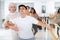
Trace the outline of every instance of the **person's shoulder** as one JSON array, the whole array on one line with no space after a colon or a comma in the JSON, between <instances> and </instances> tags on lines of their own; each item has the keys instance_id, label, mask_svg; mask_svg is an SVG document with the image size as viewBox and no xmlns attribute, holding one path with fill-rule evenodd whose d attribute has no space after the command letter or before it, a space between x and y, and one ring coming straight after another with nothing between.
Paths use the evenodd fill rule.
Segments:
<instances>
[{"instance_id":1,"label":"person's shoulder","mask_svg":"<svg viewBox=\"0 0 60 40\"><path fill-rule=\"evenodd\" d=\"M19 16L14 19L19 19L20 17Z\"/></svg>"},{"instance_id":2,"label":"person's shoulder","mask_svg":"<svg viewBox=\"0 0 60 40\"><path fill-rule=\"evenodd\" d=\"M6 17L6 18L10 18L11 14L7 14Z\"/></svg>"},{"instance_id":3,"label":"person's shoulder","mask_svg":"<svg viewBox=\"0 0 60 40\"><path fill-rule=\"evenodd\" d=\"M32 16L28 16L28 18L32 20L32 19L36 19Z\"/></svg>"},{"instance_id":4,"label":"person's shoulder","mask_svg":"<svg viewBox=\"0 0 60 40\"><path fill-rule=\"evenodd\" d=\"M10 13L6 15L8 16L12 15L10 14Z\"/></svg>"},{"instance_id":5,"label":"person's shoulder","mask_svg":"<svg viewBox=\"0 0 60 40\"><path fill-rule=\"evenodd\" d=\"M18 20L20 18L18 17L15 18L11 20Z\"/></svg>"},{"instance_id":6,"label":"person's shoulder","mask_svg":"<svg viewBox=\"0 0 60 40\"><path fill-rule=\"evenodd\" d=\"M17 13L19 12L14 12Z\"/></svg>"},{"instance_id":7,"label":"person's shoulder","mask_svg":"<svg viewBox=\"0 0 60 40\"><path fill-rule=\"evenodd\" d=\"M30 18L32 18L32 16L27 16Z\"/></svg>"},{"instance_id":8,"label":"person's shoulder","mask_svg":"<svg viewBox=\"0 0 60 40\"><path fill-rule=\"evenodd\" d=\"M20 15L19 12L15 12L15 16L19 16Z\"/></svg>"},{"instance_id":9,"label":"person's shoulder","mask_svg":"<svg viewBox=\"0 0 60 40\"><path fill-rule=\"evenodd\" d=\"M19 14L19 12L15 12L14 14Z\"/></svg>"}]
</instances>

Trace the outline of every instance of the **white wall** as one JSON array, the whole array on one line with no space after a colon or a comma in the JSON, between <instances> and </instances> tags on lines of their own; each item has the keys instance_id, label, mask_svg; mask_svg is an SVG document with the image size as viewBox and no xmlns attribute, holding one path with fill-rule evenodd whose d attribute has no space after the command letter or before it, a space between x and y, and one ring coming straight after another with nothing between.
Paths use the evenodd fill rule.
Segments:
<instances>
[{"instance_id":1,"label":"white wall","mask_svg":"<svg viewBox=\"0 0 60 40\"><path fill-rule=\"evenodd\" d=\"M55 0L55 2L60 2L60 0Z\"/></svg>"},{"instance_id":2,"label":"white wall","mask_svg":"<svg viewBox=\"0 0 60 40\"><path fill-rule=\"evenodd\" d=\"M46 4L46 12L49 13L54 13L55 11L55 1L48 1Z\"/></svg>"},{"instance_id":3,"label":"white wall","mask_svg":"<svg viewBox=\"0 0 60 40\"><path fill-rule=\"evenodd\" d=\"M2 20L4 17L4 1L2 1L0 0L0 28L2 28Z\"/></svg>"},{"instance_id":4,"label":"white wall","mask_svg":"<svg viewBox=\"0 0 60 40\"><path fill-rule=\"evenodd\" d=\"M4 1L0 1L0 19L4 17L2 17L4 14Z\"/></svg>"},{"instance_id":5,"label":"white wall","mask_svg":"<svg viewBox=\"0 0 60 40\"><path fill-rule=\"evenodd\" d=\"M34 7L36 10L39 16L45 16L43 15L49 16L50 13L54 13L55 11L55 2L60 2L60 0L46 0L48 1L44 0L5 0L5 16L4 17L6 17L6 15L10 12L8 11L8 7L10 3L10 2L19 3L34 3ZM42 8L41 7L42 5L46 5L46 14L42 14L41 11Z\"/></svg>"}]
</instances>

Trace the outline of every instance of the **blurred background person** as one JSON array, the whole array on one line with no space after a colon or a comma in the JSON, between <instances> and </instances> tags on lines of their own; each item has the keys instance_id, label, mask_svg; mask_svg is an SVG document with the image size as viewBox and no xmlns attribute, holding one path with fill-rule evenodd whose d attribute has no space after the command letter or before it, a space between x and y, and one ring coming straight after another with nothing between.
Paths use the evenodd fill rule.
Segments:
<instances>
[{"instance_id":1,"label":"blurred background person","mask_svg":"<svg viewBox=\"0 0 60 40\"><path fill-rule=\"evenodd\" d=\"M52 13L50 19L52 23L53 24L57 24L59 27L57 27L57 32L58 36L60 36L59 31L60 33L59 29L60 29L60 8L59 8L56 14L53 15Z\"/></svg>"},{"instance_id":2,"label":"blurred background person","mask_svg":"<svg viewBox=\"0 0 60 40\"><path fill-rule=\"evenodd\" d=\"M60 27L60 8L59 8L56 14L51 14L50 17L52 22L55 23L57 23Z\"/></svg>"},{"instance_id":3,"label":"blurred background person","mask_svg":"<svg viewBox=\"0 0 60 40\"><path fill-rule=\"evenodd\" d=\"M36 10L32 7L30 11L31 16L35 18L40 21L42 21L42 19L40 19L40 18L36 12ZM34 33L33 31L34 35L37 33L38 29L38 28L41 29L43 28L41 27L37 27L39 26L35 24L33 24L33 29Z\"/></svg>"},{"instance_id":4,"label":"blurred background person","mask_svg":"<svg viewBox=\"0 0 60 40\"><path fill-rule=\"evenodd\" d=\"M5 25L7 25L6 21L7 23L8 21L13 19L17 17L18 17L19 14L16 12L16 7L14 3L10 3L9 6L9 13L6 17L4 22L3 25L5 28L9 28Z\"/></svg>"},{"instance_id":5,"label":"blurred background person","mask_svg":"<svg viewBox=\"0 0 60 40\"><path fill-rule=\"evenodd\" d=\"M28 11L30 12L30 7L28 6L26 6Z\"/></svg>"},{"instance_id":6,"label":"blurred background person","mask_svg":"<svg viewBox=\"0 0 60 40\"><path fill-rule=\"evenodd\" d=\"M30 7L28 6L26 6L27 10L26 14L27 12L27 15L31 16L30 15Z\"/></svg>"}]
</instances>

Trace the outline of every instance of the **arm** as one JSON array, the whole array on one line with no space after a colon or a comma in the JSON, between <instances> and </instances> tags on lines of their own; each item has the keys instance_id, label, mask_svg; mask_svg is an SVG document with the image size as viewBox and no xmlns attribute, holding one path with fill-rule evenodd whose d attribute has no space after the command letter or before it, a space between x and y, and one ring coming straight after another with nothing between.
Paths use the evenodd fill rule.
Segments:
<instances>
[{"instance_id":1,"label":"arm","mask_svg":"<svg viewBox=\"0 0 60 40\"><path fill-rule=\"evenodd\" d=\"M50 14L50 19L54 19L57 15L58 14Z\"/></svg>"},{"instance_id":2,"label":"arm","mask_svg":"<svg viewBox=\"0 0 60 40\"><path fill-rule=\"evenodd\" d=\"M4 28L7 29L9 29L7 22L4 23Z\"/></svg>"},{"instance_id":3,"label":"arm","mask_svg":"<svg viewBox=\"0 0 60 40\"><path fill-rule=\"evenodd\" d=\"M36 12L36 16L39 18L40 18L37 13Z\"/></svg>"},{"instance_id":4,"label":"arm","mask_svg":"<svg viewBox=\"0 0 60 40\"><path fill-rule=\"evenodd\" d=\"M51 26L48 25L40 21L38 21L37 25L41 25L40 26L48 28L50 32L51 36L53 40L57 40L56 36L55 36L51 27Z\"/></svg>"},{"instance_id":5,"label":"arm","mask_svg":"<svg viewBox=\"0 0 60 40\"><path fill-rule=\"evenodd\" d=\"M48 25L43 23L44 22L39 21L37 24L37 25L41 25L40 26L48 28L50 32L51 36L53 40L57 40L56 36L55 36L51 27L51 26Z\"/></svg>"},{"instance_id":6,"label":"arm","mask_svg":"<svg viewBox=\"0 0 60 40\"><path fill-rule=\"evenodd\" d=\"M38 21L37 25L39 25L43 27L45 27L50 30L52 30L51 26L49 26L49 25L44 23L40 21Z\"/></svg>"},{"instance_id":7,"label":"arm","mask_svg":"<svg viewBox=\"0 0 60 40\"><path fill-rule=\"evenodd\" d=\"M5 19L4 23L3 24L3 28L8 29L9 29L9 26L8 28L7 23L10 19L9 15L10 16L9 14L8 14Z\"/></svg>"},{"instance_id":8,"label":"arm","mask_svg":"<svg viewBox=\"0 0 60 40\"><path fill-rule=\"evenodd\" d=\"M12 29L18 32L18 28L11 22L10 21L6 23L6 25L7 27Z\"/></svg>"},{"instance_id":9,"label":"arm","mask_svg":"<svg viewBox=\"0 0 60 40\"><path fill-rule=\"evenodd\" d=\"M15 25L8 27L16 31L17 33L19 31L17 27Z\"/></svg>"},{"instance_id":10,"label":"arm","mask_svg":"<svg viewBox=\"0 0 60 40\"><path fill-rule=\"evenodd\" d=\"M60 19L58 19L56 23L59 23L60 21Z\"/></svg>"}]
</instances>

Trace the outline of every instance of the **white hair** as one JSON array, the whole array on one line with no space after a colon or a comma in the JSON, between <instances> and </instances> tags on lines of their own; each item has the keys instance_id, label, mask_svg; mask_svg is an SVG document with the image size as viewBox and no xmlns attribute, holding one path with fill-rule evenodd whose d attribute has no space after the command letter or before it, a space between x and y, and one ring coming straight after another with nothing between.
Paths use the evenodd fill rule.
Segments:
<instances>
[{"instance_id":1,"label":"white hair","mask_svg":"<svg viewBox=\"0 0 60 40\"><path fill-rule=\"evenodd\" d=\"M15 6L15 3L11 3L10 2L9 7L11 6Z\"/></svg>"}]
</instances>

